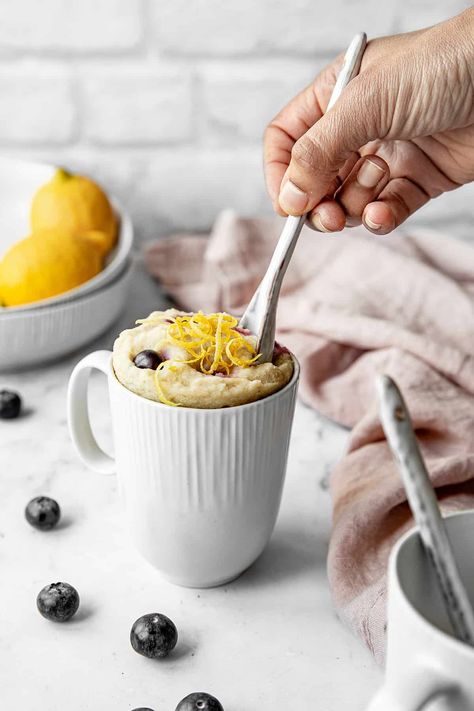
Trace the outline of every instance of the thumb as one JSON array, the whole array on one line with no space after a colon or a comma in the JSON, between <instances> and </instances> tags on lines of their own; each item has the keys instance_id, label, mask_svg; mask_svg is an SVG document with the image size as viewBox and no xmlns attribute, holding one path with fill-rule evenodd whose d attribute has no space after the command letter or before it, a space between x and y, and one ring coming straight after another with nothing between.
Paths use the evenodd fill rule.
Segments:
<instances>
[{"instance_id":1,"label":"thumb","mask_svg":"<svg viewBox=\"0 0 474 711\"><path fill-rule=\"evenodd\" d=\"M320 118L293 146L290 163L282 180L279 197L279 205L287 214L301 215L313 209L327 193L331 185L334 185L338 173L352 153L358 151L362 146L380 136L379 124L381 94L375 88L365 74L354 79L346 88L333 108Z\"/></svg>"}]
</instances>

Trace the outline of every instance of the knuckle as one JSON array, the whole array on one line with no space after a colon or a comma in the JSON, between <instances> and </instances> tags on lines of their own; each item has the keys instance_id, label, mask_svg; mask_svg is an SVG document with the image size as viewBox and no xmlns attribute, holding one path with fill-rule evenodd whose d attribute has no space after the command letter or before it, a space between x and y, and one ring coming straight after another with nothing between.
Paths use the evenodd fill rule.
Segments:
<instances>
[{"instance_id":1,"label":"knuckle","mask_svg":"<svg viewBox=\"0 0 474 711\"><path fill-rule=\"evenodd\" d=\"M270 145L274 142L275 136L276 131L274 126L270 123L265 128L263 134L263 140L264 148L265 148Z\"/></svg>"},{"instance_id":2,"label":"knuckle","mask_svg":"<svg viewBox=\"0 0 474 711\"><path fill-rule=\"evenodd\" d=\"M408 204L406 197L406 192L410 185L410 181L404 178L400 178L391 182L391 198L397 207L397 212L405 219L410 213L410 207Z\"/></svg>"},{"instance_id":3,"label":"knuckle","mask_svg":"<svg viewBox=\"0 0 474 711\"><path fill-rule=\"evenodd\" d=\"M271 129L271 125L269 125L264 129L263 136L263 140L264 156L266 160L267 158L267 154L268 148L272 141L273 136L273 132Z\"/></svg>"},{"instance_id":4,"label":"knuckle","mask_svg":"<svg viewBox=\"0 0 474 711\"><path fill-rule=\"evenodd\" d=\"M292 151L292 162L299 168L305 172L314 173L321 162L320 157L320 150L314 139L307 135L305 135L294 144Z\"/></svg>"},{"instance_id":5,"label":"knuckle","mask_svg":"<svg viewBox=\"0 0 474 711\"><path fill-rule=\"evenodd\" d=\"M264 130L264 140L269 140L267 139L273 138L274 134L278 132L277 128L272 119L272 121L268 123Z\"/></svg>"}]
</instances>

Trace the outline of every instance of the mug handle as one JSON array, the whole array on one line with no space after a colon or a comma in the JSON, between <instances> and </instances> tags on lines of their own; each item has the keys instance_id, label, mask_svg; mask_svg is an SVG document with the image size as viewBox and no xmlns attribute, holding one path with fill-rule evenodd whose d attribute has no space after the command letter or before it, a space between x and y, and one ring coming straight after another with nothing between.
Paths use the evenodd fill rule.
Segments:
<instances>
[{"instance_id":1,"label":"mug handle","mask_svg":"<svg viewBox=\"0 0 474 711\"><path fill-rule=\"evenodd\" d=\"M386 683L377 693L368 706L367 711L429 711L432 702L436 701L436 711L453 711L453 694L457 693L457 687L444 678L434 669L419 668L416 674L412 674L404 680L403 686Z\"/></svg>"},{"instance_id":2,"label":"mug handle","mask_svg":"<svg viewBox=\"0 0 474 711\"><path fill-rule=\"evenodd\" d=\"M82 461L90 468L100 473L109 474L115 472L115 460L99 446L92 431L89 416L87 398L88 383L90 374L93 369L99 370L108 376L110 372L111 351L101 349L86 356L76 365L71 374L68 387L68 417L69 431L76 450Z\"/></svg>"}]
</instances>

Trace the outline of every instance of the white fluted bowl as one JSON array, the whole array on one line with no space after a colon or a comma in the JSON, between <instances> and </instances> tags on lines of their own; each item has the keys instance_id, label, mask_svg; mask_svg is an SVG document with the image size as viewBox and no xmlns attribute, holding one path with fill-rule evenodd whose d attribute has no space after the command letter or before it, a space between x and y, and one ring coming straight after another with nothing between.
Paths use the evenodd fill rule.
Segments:
<instances>
[{"instance_id":1,"label":"white fluted bowl","mask_svg":"<svg viewBox=\"0 0 474 711\"><path fill-rule=\"evenodd\" d=\"M75 351L101 334L118 318L125 305L131 273L131 261L129 260L121 271L114 279L98 289L61 303L52 304L29 310L3 309L0 313L0 370L18 369L37 365Z\"/></svg>"}]
</instances>

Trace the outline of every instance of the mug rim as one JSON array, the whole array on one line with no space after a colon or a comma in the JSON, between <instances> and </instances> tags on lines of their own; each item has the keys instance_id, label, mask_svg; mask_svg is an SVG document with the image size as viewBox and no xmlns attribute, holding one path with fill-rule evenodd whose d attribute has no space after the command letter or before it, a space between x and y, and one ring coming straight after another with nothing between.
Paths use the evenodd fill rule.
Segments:
<instances>
[{"instance_id":1,"label":"mug rim","mask_svg":"<svg viewBox=\"0 0 474 711\"><path fill-rule=\"evenodd\" d=\"M462 641L442 630L427 619L417 608L408 597L400 575L399 564L401 552L409 540L416 538L420 539L420 544L422 545L419 528L415 525L406 532L395 544L391 552L389 565L390 571L388 590L388 594L390 598L391 586L395 586L405 606L413 618L442 643L451 647L458 653L464 654L471 658L474 654L474 648ZM474 520L474 509L469 510L453 512L443 517L444 519L448 519L464 517L472 517Z\"/></svg>"},{"instance_id":2,"label":"mug rim","mask_svg":"<svg viewBox=\"0 0 474 711\"><path fill-rule=\"evenodd\" d=\"M109 362L109 376L111 376L114 385L125 391L129 395L151 406L175 410L193 412L208 413L227 412L242 408L258 407L260 403L282 396L298 382L300 374L300 365L298 360L294 354L289 350L294 366L293 375L283 388L263 398L247 403L225 407L217 408L196 408L181 406L172 407L161 402L149 399L130 390L123 385L118 378L113 367L113 353L111 350Z\"/></svg>"}]
</instances>

